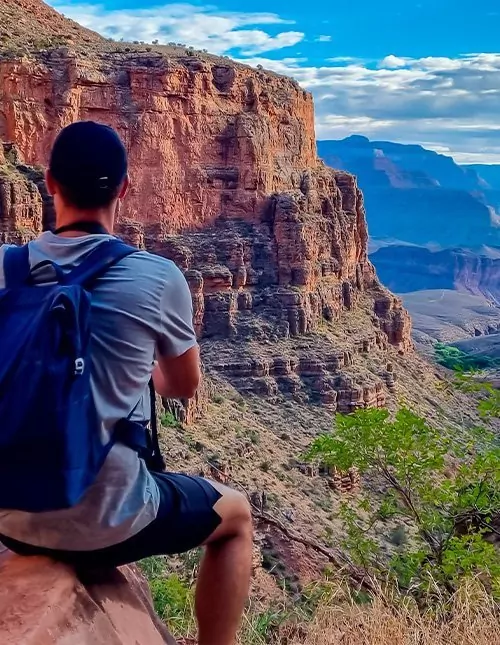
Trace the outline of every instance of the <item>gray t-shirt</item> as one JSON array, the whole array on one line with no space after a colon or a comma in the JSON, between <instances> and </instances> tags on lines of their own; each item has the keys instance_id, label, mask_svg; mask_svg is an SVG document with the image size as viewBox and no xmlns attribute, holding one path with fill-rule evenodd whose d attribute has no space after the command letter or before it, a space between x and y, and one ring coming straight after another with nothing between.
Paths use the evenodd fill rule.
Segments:
<instances>
[{"instance_id":1,"label":"gray t-shirt","mask_svg":"<svg viewBox=\"0 0 500 645\"><path fill-rule=\"evenodd\" d=\"M175 264L164 258L141 251L123 259L98 280L92 294L91 324L93 345L91 383L96 406L106 432L110 432L117 421L129 415L135 407L134 417L140 419L150 418L148 385L155 355L178 357L196 345L191 295L186 280ZM96 550L124 541L144 528L157 516L160 492L144 463L133 450L121 444L114 444L98 477L79 504L69 509L40 513L0 510L0 533L26 543L53 549L78 550ZM103 235L90 235L68 238L46 232L29 244L31 268L46 260L52 260L66 270L74 269L90 250L111 236ZM4 245L0 250L0 288L4 287L3 263Z\"/></svg>"}]
</instances>

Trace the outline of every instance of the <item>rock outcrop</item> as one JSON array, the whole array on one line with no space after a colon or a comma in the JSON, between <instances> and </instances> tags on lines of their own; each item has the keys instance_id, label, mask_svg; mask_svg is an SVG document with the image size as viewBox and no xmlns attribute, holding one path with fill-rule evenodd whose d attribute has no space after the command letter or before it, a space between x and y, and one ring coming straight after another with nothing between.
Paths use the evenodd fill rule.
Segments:
<instances>
[{"instance_id":1,"label":"rock outcrop","mask_svg":"<svg viewBox=\"0 0 500 645\"><path fill-rule=\"evenodd\" d=\"M175 645L175 641L155 615L146 580L141 575L136 568L128 567L108 572L95 573L83 583L69 567L44 558L21 558L7 552L0 556L0 642L5 645Z\"/></svg>"},{"instance_id":2,"label":"rock outcrop","mask_svg":"<svg viewBox=\"0 0 500 645\"><path fill-rule=\"evenodd\" d=\"M95 40L84 50L77 44L34 51L22 57L13 55L0 59L0 138L16 146L28 164L45 164L57 130L76 119L96 119L116 127L129 150L133 188L120 216L119 232L134 244L172 258L184 270L193 294L196 329L203 343L207 372L229 379L242 390L268 396L298 394L343 410L362 405L384 405L386 388L380 377L358 382L342 370L357 353L393 345L402 353L410 349L410 320L400 301L382 287L367 256L367 234L363 197L352 174L327 168L316 156L312 97L290 79L185 49L147 48ZM322 325L358 308L370 311L372 326L352 350L334 346L319 333ZM28 200L18 192L0 215L10 228L3 237L24 241L8 231L29 228L17 211L29 216ZM30 230L51 225L50 204L37 197ZM197 410L187 409L177 415L188 419ZM296 344L299 338L310 338L300 349ZM24 186L26 172L21 168L19 183Z\"/></svg>"},{"instance_id":3,"label":"rock outcrop","mask_svg":"<svg viewBox=\"0 0 500 645\"><path fill-rule=\"evenodd\" d=\"M44 206L41 191L37 183L42 180L43 175L35 170L19 163L17 152L13 146L8 144L2 145L0 140L0 242L24 243L33 238L36 233L42 229L43 223Z\"/></svg>"}]
</instances>

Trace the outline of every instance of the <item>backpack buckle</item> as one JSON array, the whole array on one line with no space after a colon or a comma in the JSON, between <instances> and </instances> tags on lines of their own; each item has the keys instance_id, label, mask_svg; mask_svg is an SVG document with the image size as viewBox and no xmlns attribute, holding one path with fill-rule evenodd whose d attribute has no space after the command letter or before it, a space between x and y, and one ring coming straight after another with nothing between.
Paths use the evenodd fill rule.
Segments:
<instances>
[{"instance_id":1,"label":"backpack buckle","mask_svg":"<svg viewBox=\"0 0 500 645\"><path fill-rule=\"evenodd\" d=\"M75 368L74 375L79 376L83 375L85 368L85 363L84 359L80 357L75 360Z\"/></svg>"}]
</instances>

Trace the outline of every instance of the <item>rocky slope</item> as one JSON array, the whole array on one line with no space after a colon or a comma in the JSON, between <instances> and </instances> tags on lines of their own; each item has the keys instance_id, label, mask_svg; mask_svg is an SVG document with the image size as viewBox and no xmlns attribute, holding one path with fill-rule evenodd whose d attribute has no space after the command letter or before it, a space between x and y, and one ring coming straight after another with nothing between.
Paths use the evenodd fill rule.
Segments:
<instances>
[{"instance_id":1,"label":"rocky slope","mask_svg":"<svg viewBox=\"0 0 500 645\"><path fill-rule=\"evenodd\" d=\"M51 46L68 44L74 47L87 48L93 44L97 43L101 44L103 40L98 34L82 27L73 21L66 18L49 6L39 0L0 0L0 15L2 19L0 23L0 47L1 55L21 55Z\"/></svg>"}]
</instances>

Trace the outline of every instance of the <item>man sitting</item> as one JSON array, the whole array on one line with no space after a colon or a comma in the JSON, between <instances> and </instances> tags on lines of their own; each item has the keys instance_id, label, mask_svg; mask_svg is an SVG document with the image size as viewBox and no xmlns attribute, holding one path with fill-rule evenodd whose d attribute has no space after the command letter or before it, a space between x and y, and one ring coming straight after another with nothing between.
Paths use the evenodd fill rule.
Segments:
<instances>
[{"instance_id":1,"label":"man sitting","mask_svg":"<svg viewBox=\"0 0 500 645\"><path fill-rule=\"evenodd\" d=\"M115 567L153 555L181 553L203 545L205 550L196 591L196 610L199 626L199 645L233 645L248 592L252 549L252 520L248 502L242 494L202 478L182 474L150 472L137 452L120 441L113 445L97 477L76 505L60 510L33 513L19 510L0 510L0 540L12 551L25 555L46 555L81 568ZM109 438L120 419L149 419L148 383L152 374L157 393L170 398L191 398L196 392L200 378L199 351L192 323L192 302L189 288L180 270L169 260L140 250L125 257L109 268L93 285L91 304L91 387L101 427L94 429ZM112 238L116 213L129 188L126 151L122 142L112 128L91 122L77 122L64 129L55 141L46 178L47 187L54 199L57 231L45 232L29 244L30 277L37 285L54 279L49 262L55 263L65 274L75 268L99 245ZM5 288L3 262L8 246L0 247L0 289Z\"/></svg>"}]
</instances>

